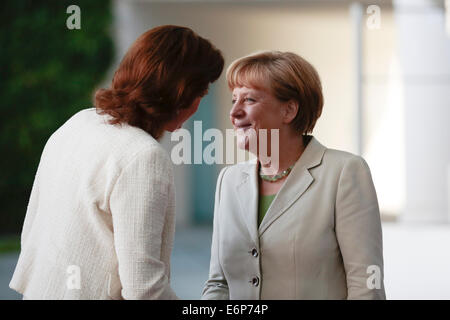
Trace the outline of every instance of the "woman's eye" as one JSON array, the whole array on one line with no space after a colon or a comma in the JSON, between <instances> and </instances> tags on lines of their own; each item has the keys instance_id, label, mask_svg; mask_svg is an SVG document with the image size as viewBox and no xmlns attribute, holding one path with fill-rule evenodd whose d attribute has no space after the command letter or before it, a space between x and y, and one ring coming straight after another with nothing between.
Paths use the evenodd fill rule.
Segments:
<instances>
[{"instance_id":1,"label":"woman's eye","mask_svg":"<svg viewBox=\"0 0 450 320\"><path fill-rule=\"evenodd\" d=\"M244 101L249 102L255 102L255 100L251 98L245 98ZM236 99L232 99L232 105L233 105L235 104L237 100Z\"/></svg>"}]
</instances>

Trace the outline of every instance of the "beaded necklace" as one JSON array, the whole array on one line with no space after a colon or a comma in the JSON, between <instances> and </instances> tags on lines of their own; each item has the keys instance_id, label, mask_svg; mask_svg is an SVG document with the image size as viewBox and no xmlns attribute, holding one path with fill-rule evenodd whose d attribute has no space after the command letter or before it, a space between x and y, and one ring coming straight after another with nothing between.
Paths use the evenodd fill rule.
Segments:
<instances>
[{"instance_id":1,"label":"beaded necklace","mask_svg":"<svg viewBox=\"0 0 450 320\"><path fill-rule=\"evenodd\" d=\"M292 166L291 166L283 171L279 174L275 175L265 175L261 174L261 167L259 171L259 176L264 180L270 182L275 182L283 178L289 174L294 166L293 164Z\"/></svg>"}]
</instances>

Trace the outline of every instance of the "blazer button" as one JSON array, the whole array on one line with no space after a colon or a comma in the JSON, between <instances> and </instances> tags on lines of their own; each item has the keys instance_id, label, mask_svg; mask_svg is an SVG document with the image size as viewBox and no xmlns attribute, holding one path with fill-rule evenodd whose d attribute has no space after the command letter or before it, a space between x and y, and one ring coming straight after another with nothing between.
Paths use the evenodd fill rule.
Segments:
<instances>
[{"instance_id":1,"label":"blazer button","mask_svg":"<svg viewBox=\"0 0 450 320\"><path fill-rule=\"evenodd\" d=\"M253 286L257 287L259 284L259 277L256 276L252 278L251 282Z\"/></svg>"},{"instance_id":2,"label":"blazer button","mask_svg":"<svg viewBox=\"0 0 450 320\"><path fill-rule=\"evenodd\" d=\"M251 253L255 258L258 257L258 252L256 248L253 248L251 252Z\"/></svg>"}]
</instances>

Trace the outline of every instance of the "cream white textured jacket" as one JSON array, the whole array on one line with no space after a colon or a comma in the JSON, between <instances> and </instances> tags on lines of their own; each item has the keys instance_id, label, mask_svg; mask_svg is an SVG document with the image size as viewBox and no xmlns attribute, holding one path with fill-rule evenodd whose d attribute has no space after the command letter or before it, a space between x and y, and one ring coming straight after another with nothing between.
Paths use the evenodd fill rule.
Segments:
<instances>
[{"instance_id":1,"label":"cream white textured jacket","mask_svg":"<svg viewBox=\"0 0 450 320\"><path fill-rule=\"evenodd\" d=\"M52 135L45 146L35 178L22 232L20 256L10 286L29 299L177 299L169 284L170 270L170 259L174 233L174 195L172 165L169 157L155 139L141 129L126 125L111 125L106 123L107 116L101 116L93 108L79 111Z\"/></svg>"},{"instance_id":2,"label":"cream white textured jacket","mask_svg":"<svg viewBox=\"0 0 450 320\"><path fill-rule=\"evenodd\" d=\"M257 222L258 198L258 177L256 161L239 164L224 168L218 178L215 203L214 226L209 277L203 292L203 299L385 299L383 280L382 232L377 197L368 166L362 158L346 152L328 149L312 138L270 206L258 228Z\"/></svg>"}]
</instances>

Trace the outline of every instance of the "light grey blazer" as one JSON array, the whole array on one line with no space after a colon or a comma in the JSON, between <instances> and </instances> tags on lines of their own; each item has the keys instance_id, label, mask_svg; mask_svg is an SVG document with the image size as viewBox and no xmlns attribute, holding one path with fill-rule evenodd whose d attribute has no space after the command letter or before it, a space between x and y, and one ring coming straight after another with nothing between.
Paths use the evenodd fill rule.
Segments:
<instances>
[{"instance_id":1,"label":"light grey blazer","mask_svg":"<svg viewBox=\"0 0 450 320\"><path fill-rule=\"evenodd\" d=\"M209 278L204 287L202 299L385 299L383 277L382 233L378 203L369 168L363 158L346 152L328 149L312 138L272 203L258 229L257 226L258 194L258 174L255 160L224 168L219 175L215 196L214 225Z\"/></svg>"}]
</instances>

